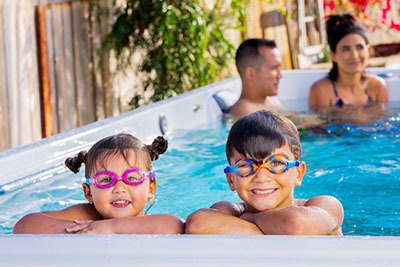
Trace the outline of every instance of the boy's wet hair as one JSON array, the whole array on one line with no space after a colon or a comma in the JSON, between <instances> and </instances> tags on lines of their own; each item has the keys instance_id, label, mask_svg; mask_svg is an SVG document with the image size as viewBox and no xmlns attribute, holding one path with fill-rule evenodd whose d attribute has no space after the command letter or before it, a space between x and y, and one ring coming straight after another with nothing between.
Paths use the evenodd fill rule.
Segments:
<instances>
[{"instance_id":1,"label":"boy's wet hair","mask_svg":"<svg viewBox=\"0 0 400 267\"><path fill-rule=\"evenodd\" d=\"M271 111L262 110L248 115L238 120L232 127L229 134L226 146L226 155L229 163L233 164L230 160L235 150L243 156L258 160L263 159L272 153L276 149L288 144L296 160L300 159L301 153L301 147L299 135L296 126L287 118Z\"/></svg>"},{"instance_id":2,"label":"boy's wet hair","mask_svg":"<svg viewBox=\"0 0 400 267\"><path fill-rule=\"evenodd\" d=\"M248 39L241 43L237 49L235 58L236 66L240 75L241 75L246 67L251 66L258 69L262 64L264 60L259 51L259 47L267 47L273 49L277 47L275 41L266 39L256 38L251 38L253 39Z\"/></svg>"},{"instance_id":3,"label":"boy's wet hair","mask_svg":"<svg viewBox=\"0 0 400 267\"><path fill-rule=\"evenodd\" d=\"M341 41L340 40L349 34L356 33L363 37L367 45L369 43L365 29L361 25L354 16L349 13L344 13L342 14L332 15L327 18L326 24L327 36L328 42L330 49L333 53L336 53L337 44ZM328 75L329 79L333 81L336 81L338 77L338 68L337 63L333 62L332 68Z\"/></svg>"},{"instance_id":4,"label":"boy's wet hair","mask_svg":"<svg viewBox=\"0 0 400 267\"><path fill-rule=\"evenodd\" d=\"M65 164L71 171L75 173L79 172L80 168L83 163L86 164L85 177L89 177L99 166L105 166L105 161L111 157L117 155L122 155L127 163L130 165L128 161L128 156L130 152L136 153L136 162L138 157L144 157L144 162L148 171L152 170L152 161L158 159L159 155L164 153L167 150L168 144L167 140L160 136L153 141L151 145L145 145L137 138L129 134L123 133L119 134L113 135L102 139L95 143L88 152L84 151L79 152L76 156L65 160Z\"/></svg>"}]
</instances>

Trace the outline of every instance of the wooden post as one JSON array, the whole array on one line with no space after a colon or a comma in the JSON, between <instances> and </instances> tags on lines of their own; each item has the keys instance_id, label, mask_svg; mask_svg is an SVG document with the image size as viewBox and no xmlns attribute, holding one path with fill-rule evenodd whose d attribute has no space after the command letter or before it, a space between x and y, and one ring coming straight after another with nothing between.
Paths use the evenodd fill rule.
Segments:
<instances>
[{"instance_id":1,"label":"wooden post","mask_svg":"<svg viewBox=\"0 0 400 267\"><path fill-rule=\"evenodd\" d=\"M51 98L49 64L47 38L44 9L43 5L38 5L35 9L35 16L36 34L37 40L38 62L38 67L40 90L41 119L42 121L42 138L54 135L53 116L52 111Z\"/></svg>"}]
</instances>

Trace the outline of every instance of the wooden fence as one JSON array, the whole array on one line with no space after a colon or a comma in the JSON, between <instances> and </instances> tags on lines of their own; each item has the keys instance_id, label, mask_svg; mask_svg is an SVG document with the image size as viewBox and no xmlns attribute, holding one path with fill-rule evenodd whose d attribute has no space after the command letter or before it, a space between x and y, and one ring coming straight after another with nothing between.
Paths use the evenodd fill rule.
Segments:
<instances>
[{"instance_id":1,"label":"wooden fence","mask_svg":"<svg viewBox=\"0 0 400 267\"><path fill-rule=\"evenodd\" d=\"M107 7L112 1L96 0L59 1L55 0L0 0L0 151L13 147L27 144L47 136L77 127L96 120L112 116L126 110L130 98L142 89L140 75L131 75L127 78L111 76L110 71L109 55L98 55L97 50L103 37L109 30L111 18L103 16L99 23L96 18L95 2ZM295 10L297 1L293 0L275 0L272 6L269 1L251 0L247 15L247 37L262 37L259 23L260 13L283 7L290 7L289 29L293 31L296 18ZM388 17L393 18L396 23L400 23L398 0L391 0L393 7ZM284 63L288 64L289 51L280 43L284 56ZM134 69L141 61L140 50L137 61L132 67L132 72L136 73ZM98 69L99 56L103 59L104 69ZM377 30L378 38L372 38L371 43L381 38L382 34ZM296 37L291 41L296 43ZM290 36L297 36L296 32ZM270 37L280 39L274 36Z\"/></svg>"},{"instance_id":2,"label":"wooden fence","mask_svg":"<svg viewBox=\"0 0 400 267\"><path fill-rule=\"evenodd\" d=\"M47 136L80 126L87 123L119 113L118 107L113 107L114 102L107 55L101 55L106 67L102 70L97 67L99 58L97 53L102 37L108 32L110 25L108 18L102 18L101 22L96 21L95 9L93 11L93 1L79 1L65 2L30 0L0 0L0 150L6 149L35 141ZM105 1L100 1L104 6Z\"/></svg>"}]
</instances>

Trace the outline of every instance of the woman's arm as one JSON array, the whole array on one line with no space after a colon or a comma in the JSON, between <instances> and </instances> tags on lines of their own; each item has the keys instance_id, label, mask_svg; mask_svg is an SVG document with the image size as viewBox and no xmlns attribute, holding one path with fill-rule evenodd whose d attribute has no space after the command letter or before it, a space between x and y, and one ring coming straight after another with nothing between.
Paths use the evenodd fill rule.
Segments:
<instances>
[{"instance_id":1,"label":"woman's arm","mask_svg":"<svg viewBox=\"0 0 400 267\"><path fill-rule=\"evenodd\" d=\"M67 233L65 229L72 226L77 224L74 221L78 219L85 220L97 220L101 219L101 215L94 209L93 205L87 204L78 204L59 211L51 211L28 214L19 220L14 227L13 232L15 234L63 234Z\"/></svg>"},{"instance_id":2,"label":"woman's arm","mask_svg":"<svg viewBox=\"0 0 400 267\"><path fill-rule=\"evenodd\" d=\"M342 204L335 198L330 196L317 196L305 202L304 206L292 206L280 209L258 212L260 213L247 213L240 217L256 224L261 229L264 234L276 234L299 235L341 235L341 227L344 215Z\"/></svg>"}]
</instances>

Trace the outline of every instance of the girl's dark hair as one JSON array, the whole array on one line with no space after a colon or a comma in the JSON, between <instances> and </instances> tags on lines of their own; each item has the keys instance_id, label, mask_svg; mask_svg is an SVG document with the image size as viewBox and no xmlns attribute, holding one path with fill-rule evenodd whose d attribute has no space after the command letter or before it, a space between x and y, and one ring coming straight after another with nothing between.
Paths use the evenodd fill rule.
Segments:
<instances>
[{"instance_id":1,"label":"girl's dark hair","mask_svg":"<svg viewBox=\"0 0 400 267\"><path fill-rule=\"evenodd\" d=\"M366 32L359 22L355 18L355 17L348 13L333 15L329 16L326 22L327 36L330 49L333 53L337 53L336 52L337 45L341 39L349 34L356 33L363 37L363 38L367 44L369 43L367 37ZM336 81L338 77L338 67L336 62L332 62L332 67L328 75L328 78L333 81Z\"/></svg>"},{"instance_id":2,"label":"girl's dark hair","mask_svg":"<svg viewBox=\"0 0 400 267\"><path fill-rule=\"evenodd\" d=\"M168 144L167 140L160 136L153 141L151 145L145 145L137 138L129 134L122 133L104 138L95 143L87 153L84 151L79 152L76 156L65 160L65 164L71 171L75 173L79 172L80 168L83 163L86 164L85 177L89 177L98 166L105 166L104 161L110 156L121 154L129 164L128 160L127 160L129 152L133 151L139 155L144 157L146 166L148 170L152 170L152 161L158 159L159 155L164 153L167 150Z\"/></svg>"},{"instance_id":3,"label":"girl's dark hair","mask_svg":"<svg viewBox=\"0 0 400 267\"><path fill-rule=\"evenodd\" d=\"M270 154L276 149L288 144L290 147L293 154L298 161L301 155L301 146L298 132L296 126L287 118L271 111L262 110L243 117L236 122L230 130L226 146L226 155L229 163L233 164L230 160L235 150L242 155L254 159L263 159Z\"/></svg>"}]
</instances>

